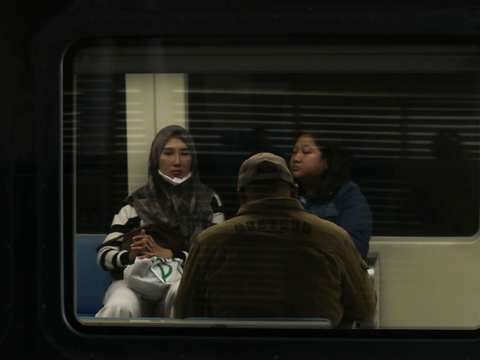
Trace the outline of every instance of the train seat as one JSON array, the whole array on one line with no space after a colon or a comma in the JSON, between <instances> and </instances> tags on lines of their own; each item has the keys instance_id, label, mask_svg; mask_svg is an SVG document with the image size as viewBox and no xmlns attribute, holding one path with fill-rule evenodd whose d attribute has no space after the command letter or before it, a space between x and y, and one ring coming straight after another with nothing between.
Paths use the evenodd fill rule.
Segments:
<instances>
[{"instance_id":1,"label":"train seat","mask_svg":"<svg viewBox=\"0 0 480 360\"><path fill-rule=\"evenodd\" d=\"M76 253L76 307L78 317L94 317L97 312L103 307L103 299L106 291L112 279L109 272L101 270L96 263L96 247L103 242L105 235L77 235L75 245Z\"/></svg>"},{"instance_id":2,"label":"train seat","mask_svg":"<svg viewBox=\"0 0 480 360\"><path fill-rule=\"evenodd\" d=\"M77 235L75 245L76 253L76 306L78 318L92 318L102 308L104 295L112 279L109 272L101 270L96 263L96 247L104 241L104 235ZM370 274L372 282L378 291L379 283L379 258L378 253L370 253L366 261L370 266ZM222 319L222 321L282 321L317 321L319 326L331 326L330 320L324 319L311 318L307 319L275 319L270 318L266 319ZM378 328L379 316L377 303L377 310L374 319L369 323L360 325L361 328ZM218 321L219 319L198 318L189 320L199 320ZM340 328L352 328L352 324L342 324Z\"/></svg>"}]
</instances>

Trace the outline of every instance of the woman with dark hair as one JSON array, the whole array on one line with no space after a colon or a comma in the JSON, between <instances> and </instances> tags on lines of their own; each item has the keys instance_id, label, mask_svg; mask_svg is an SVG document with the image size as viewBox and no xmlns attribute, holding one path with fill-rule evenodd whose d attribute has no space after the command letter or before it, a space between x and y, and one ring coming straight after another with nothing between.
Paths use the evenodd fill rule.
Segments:
<instances>
[{"instance_id":1,"label":"woman with dark hair","mask_svg":"<svg viewBox=\"0 0 480 360\"><path fill-rule=\"evenodd\" d=\"M348 232L361 256L365 259L368 253L370 239L372 231L372 217L370 208L364 196L357 185L350 181L351 176L348 159L340 148L329 142L322 142L310 134L303 134L298 139L294 147L290 163L290 169L299 186L299 199L303 204L306 211L319 217L335 223Z\"/></svg>"},{"instance_id":2,"label":"woman with dark hair","mask_svg":"<svg viewBox=\"0 0 480 360\"><path fill-rule=\"evenodd\" d=\"M114 218L109 232L104 242L109 244L98 249L97 264L104 270L110 271L114 280L109 287L104 299L104 307L97 313L96 317L133 317L158 316L158 302L148 301L126 285L123 276L124 269L138 258L143 259L155 256L164 259L177 258L185 261L186 252L198 234L211 225L223 221L223 213L214 213L212 206L221 206L220 200L214 191L200 182L197 158L192 137L183 127L173 125L163 128L153 140L149 157L148 183L127 197L126 204ZM180 226L180 244L171 250L160 247L144 230L133 238L133 243L129 250L122 250L122 239L111 241L121 235L146 224L175 224Z\"/></svg>"}]
</instances>

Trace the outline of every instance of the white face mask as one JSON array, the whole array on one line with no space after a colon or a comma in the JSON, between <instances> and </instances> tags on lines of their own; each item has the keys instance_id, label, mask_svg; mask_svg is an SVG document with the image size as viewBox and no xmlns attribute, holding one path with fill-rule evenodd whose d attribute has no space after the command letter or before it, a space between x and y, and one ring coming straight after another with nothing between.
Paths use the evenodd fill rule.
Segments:
<instances>
[{"instance_id":1,"label":"white face mask","mask_svg":"<svg viewBox=\"0 0 480 360\"><path fill-rule=\"evenodd\" d=\"M182 183L191 177L191 172L185 177L182 179L175 177L176 178L171 178L168 176L164 174L159 170L158 169L159 174L168 182L174 186L176 186Z\"/></svg>"}]
</instances>

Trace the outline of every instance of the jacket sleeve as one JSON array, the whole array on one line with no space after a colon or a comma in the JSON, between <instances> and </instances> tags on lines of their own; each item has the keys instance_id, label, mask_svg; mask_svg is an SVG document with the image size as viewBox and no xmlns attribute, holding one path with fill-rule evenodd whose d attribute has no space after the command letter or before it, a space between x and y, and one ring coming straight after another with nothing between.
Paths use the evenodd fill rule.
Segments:
<instances>
[{"instance_id":1,"label":"jacket sleeve","mask_svg":"<svg viewBox=\"0 0 480 360\"><path fill-rule=\"evenodd\" d=\"M353 245L350 241L346 241L346 245L345 249L344 258L341 263L343 275L342 278L342 287L341 302L344 307L344 313L343 318L347 320L353 320L361 323L367 322L373 317L377 301L377 295L368 275L368 266L355 249Z\"/></svg>"},{"instance_id":2,"label":"jacket sleeve","mask_svg":"<svg viewBox=\"0 0 480 360\"><path fill-rule=\"evenodd\" d=\"M340 204L336 205L341 209L337 220L337 224L348 232L361 256L365 259L369 250L369 243L372 232L372 226L373 224L371 211L366 199L362 193L358 186L354 185L347 188L345 192L339 194L339 198Z\"/></svg>"},{"instance_id":3,"label":"jacket sleeve","mask_svg":"<svg viewBox=\"0 0 480 360\"><path fill-rule=\"evenodd\" d=\"M205 298L207 286L206 276L208 269L208 265L211 260L208 254L209 252L208 248L200 238L197 238L188 255L188 258L185 264L184 271L174 302L174 317L181 319L189 317L204 317L206 312L205 310L206 304Z\"/></svg>"},{"instance_id":4,"label":"jacket sleeve","mask_svg":"<svg viewBox=\"0 0 480 360\"><path fill-rule=\"evenodd\" d=\"M225 219L224 214L221 209L222 203L222 202L218 194L214 193L211 204L213 212L212 225L216 225L221 223L226 220Z\"/></svg>"},{"instance_id":5,"label":"jacket sleeve","mask_svg":"<svg viewBox=\"0 0 480 360\"><path fill-rule=\"evenodd\" d=\"M105 239L104 242L126 233L135 228L140 226L140 219L137 214L134 207L130 205L126 205L115 215L111 225L110 230ZM120 251L121 245L121 239L117 243L111 244L100 249L97 255L97 265L104 270L110 270L123 269L129 262L128 255L128 251Z\"/></svg>"}]
</instances>

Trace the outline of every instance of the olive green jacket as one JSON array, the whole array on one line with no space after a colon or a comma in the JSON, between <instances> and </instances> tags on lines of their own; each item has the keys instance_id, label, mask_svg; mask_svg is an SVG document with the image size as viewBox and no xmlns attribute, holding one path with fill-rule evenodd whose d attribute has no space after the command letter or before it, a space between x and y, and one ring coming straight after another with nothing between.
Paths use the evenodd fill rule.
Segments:
<instances>
[{"instance_id":1,"label":"olive green jacket","mask_svg":"<svg viewBox=\"0 0 480 360\"><path fill-rule=\"evenodd\" d=\"M196 317L211 317L234 318L239 317L328 318L334 327L343 319L364 322L370 321L374 313L377 297L367 274L368 266L359 254L347 232L335 224L305 212L298 200L287 198L269 198L245 203L234 218L206 230L197 237L191 249L175 301L175 318Z\"/></svg>"}]
</instances>

